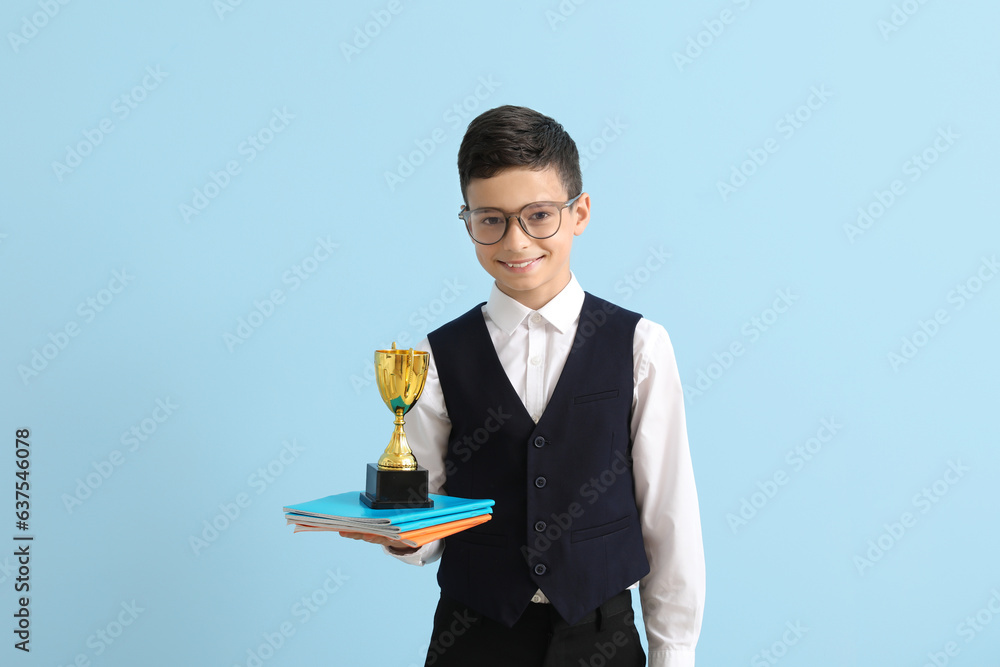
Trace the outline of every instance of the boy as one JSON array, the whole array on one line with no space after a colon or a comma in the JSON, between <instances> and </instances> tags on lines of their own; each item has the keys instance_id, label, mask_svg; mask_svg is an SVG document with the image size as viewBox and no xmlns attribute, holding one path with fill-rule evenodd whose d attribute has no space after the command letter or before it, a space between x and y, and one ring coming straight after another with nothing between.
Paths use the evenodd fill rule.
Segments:
<instances>
[{"instance_id":1,"label":"boy","mask_svg":"<svg viewBox=\"0 0 1000 667\"><path fill-rule=\"evenodd\" d=\"M489 300L433 332L417 348L432 353L424 392L407 417L407 435L419 463L428 469L430 492L496 500L491 521L416 549L394 549L385 538L350 532L341 535L382 544L386 553L420 566L442 558L437 577L442 590L425 665L514 666L644 665L646 660L633 620L630 589L639 585L652 666L691 667L701 625L704 593L704 561L698 504L686 434L682 390L671 345L664 327L584 292L570 269L570 246L590 221L590 196L583 192L577 147L559 123L528 108L505 106L485 112L470 123L457 157L464 204L460 211L481 265L495 280Z\"/></svg>"}]
</instances>

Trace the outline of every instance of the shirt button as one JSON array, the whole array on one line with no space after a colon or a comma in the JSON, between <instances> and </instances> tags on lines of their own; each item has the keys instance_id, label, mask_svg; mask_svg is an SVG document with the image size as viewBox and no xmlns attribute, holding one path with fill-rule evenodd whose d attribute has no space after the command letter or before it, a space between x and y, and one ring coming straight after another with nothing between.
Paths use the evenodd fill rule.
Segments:
<instances>
[{"instance_id":1,"label":"shirt button","mask_svg":"<svg viewBox=\"0 0 1000 667\"><path fill-rule=\"evenodd\" d=\"M538 356L534 356L529 359L529 363L534 366L537 366L541 364L541 358Z\"/></svg>"},{"instance_id":2,"label":"shirt button","mask_svg":"<svg viewBox=\"0 0 1000 667\"><path fill-rule=\"evenodd\" d=\"M534 528L536 532L543 532L545 529L547 524L543 521L538 521L534 524Z\"/></svg>"},{"instance_id":3,"label":"shirt button","mask_svg":"<svg viewBox=\"0 0 1000 667\"><path fill-rule=\"evenodd\" d=\"M534 446L537 448L542 448L546 443L546 439L542 436L536 436L533 441Z\"/></svg>"},{"instance_id":4,"label":"shirt button","mask_svg":"<svg viewBox=\"0 0 1000 667\"><path fill-rule=\"evenodd\" d=\"M535 565L534 570L535 574L539 575L543 575L546 573L547 569L546 565L540 563Z\"/></svg>"},{"instance_id":5,"label":"shirt button","mask_svg":"<svg viewBox=\"0 0 1000 667\"><path fill-rule=\"evenodd\" d=\"M530 321L535 324L537 324L541 322L542 318L538 313L534 313L536 314L531 315Z\"/></svg>"},{"instance_id":6,"label":"shirt button","mask_svg":"<svg viewBox=\"0 0 1000 667\"><path fill-rule=\"evenodd\" d=\"M541 603L541 597L537 594L536 594L532 596L531 601L533 603Z\"/></svg>"},{"instance_id":7,"label":"shirt button","mask_svg":"<svg viewBox=\"0 0 1000 667\"><path fill-rule=\"evenodd\" d=\"M543 488L546 484L546 479L544 476L540 476L535 479L535 484L537 488Z\"/></svg>"}]
</instances>

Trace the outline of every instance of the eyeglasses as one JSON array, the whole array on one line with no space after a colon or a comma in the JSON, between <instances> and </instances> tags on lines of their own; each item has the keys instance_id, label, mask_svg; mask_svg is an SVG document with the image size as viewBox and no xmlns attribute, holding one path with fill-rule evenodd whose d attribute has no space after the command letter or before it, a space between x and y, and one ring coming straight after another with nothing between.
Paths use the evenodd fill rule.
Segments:
<instances>
[{"instance_id":1,"label":"eyeglasses","mask_svg":"<svg viewBox=\"0 0 1000 667\"><path fill-rule=\"evenodd\" d=\"M508 231L510 217L516 217L521 228L528 236L537 239L545 239L553 236L558 232L561 225L561 214L563 209L572 205L582 196L582 192L565 203L543 201L527 204L517 214L504 212L495 208L484 208L469 210L464 204L458 216L465 222L468 233L475 242L484 245L491 245L500 241Z\"/></svg>"}]
</instances>

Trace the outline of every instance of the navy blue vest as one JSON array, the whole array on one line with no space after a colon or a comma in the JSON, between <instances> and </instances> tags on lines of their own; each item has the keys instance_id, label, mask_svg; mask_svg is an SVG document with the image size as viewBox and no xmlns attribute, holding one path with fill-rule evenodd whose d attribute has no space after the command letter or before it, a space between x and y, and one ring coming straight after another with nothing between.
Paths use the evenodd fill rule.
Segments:
<instances>
[{"instance_id":1,"label":"navy blue vest","mask_svg":"<svg viewBox=\"0 0 1000 667\"><path fill-rule=\"evenodd\" d=\"M537 587L542 589L563 618L572 623L649 573L634 494L631 453L630 423L633 388L633 336L639 315L586 293L574 343L548 405L536 425L510 383L493 346L480 305L428 335L452 427L445 462L445 493L459 497L495 499L492 520L447 538L437 579L444 594L495 620L511 627L524 611Z\"/></svg>"}]
</instances>

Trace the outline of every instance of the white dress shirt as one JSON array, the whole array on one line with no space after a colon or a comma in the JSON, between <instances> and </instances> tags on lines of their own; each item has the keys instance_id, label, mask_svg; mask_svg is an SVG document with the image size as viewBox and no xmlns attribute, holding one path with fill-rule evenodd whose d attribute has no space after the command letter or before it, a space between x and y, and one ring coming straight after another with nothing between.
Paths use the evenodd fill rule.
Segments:
<instances>
[{"instance_id":1,"label":"white dress shirt","mask_svg":"<svg viewBox=\"0 0 1000 667\"><path fill-rule=\"evenodd\" d=\"M664 327L643 318L637 324L633 343L634 383L631 429L635 494L650 573L631 587L639 586L648 643L650 667L694 667L695 646L701 630L705 585L705 567L698 501L686 431L682 388L670 339ZM502 366L531 417L537 422L551 397L572 347L585 294L573 274L566 288L536 312L504 294L494 285L482 312ZM406 435L419 464L428 469L430 493L446 493L444 460L451 428L430 344L426 338L415 348L431 352L426 384L418 401L406 417ZM440 558L445 542L437 539L411 554L399 555L387 546L384 551L405 562L422 566ZM540 589L533 597L532 602L548 602Z\"/></svg>"}]
</instances>

